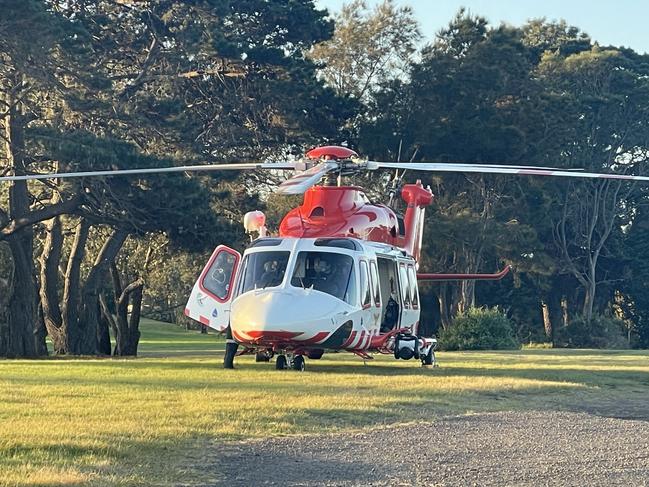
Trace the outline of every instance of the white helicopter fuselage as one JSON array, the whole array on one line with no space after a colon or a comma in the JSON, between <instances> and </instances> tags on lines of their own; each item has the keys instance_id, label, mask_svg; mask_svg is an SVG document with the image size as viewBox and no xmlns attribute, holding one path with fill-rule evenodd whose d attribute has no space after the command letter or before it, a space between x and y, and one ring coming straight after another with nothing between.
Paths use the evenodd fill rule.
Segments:
<instances>
[{"instance_id":1,"label":"white helicopter fuselage","mask_svg":"<svg viewBox=\"0 0 649 487\"><path fill-rule=\"evenodd\" d=\"M401 250L389 245L349 238L264 238L254 241L242 256L225 246L217 248L193 289L186 310L188 316L219 331L230 327L232 338L245 347L285 353L305 354L327 350L346 350L360 353L377 348L382 338L392 330L409 329L416 335L419 318L419 301L414 259ZM394 301L390 321L386 321L389 301Z\"/></svg>"}]
</instances>

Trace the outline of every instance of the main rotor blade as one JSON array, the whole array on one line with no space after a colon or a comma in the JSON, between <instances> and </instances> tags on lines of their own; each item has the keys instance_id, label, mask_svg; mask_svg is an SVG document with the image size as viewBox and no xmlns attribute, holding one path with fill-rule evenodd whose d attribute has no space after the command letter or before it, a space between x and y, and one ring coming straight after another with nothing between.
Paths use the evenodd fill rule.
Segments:
<instances>
[{"instance_id":1,"label":"main rotor blade","mask_svg":"<svg viewBox=\"0 0 649 487\"><path fill-rule=\"evenodd\" d=\"M582 168L559 168L555 167L535 166L518 165L498 164L483 164L461 163L446 163L449 164L455 164L464 166L479 167L492 167L501 168L520 169L543 170L560 170L574 172L572 171L577 171L581 172L585 170Z\"/></svg>"},{"instance_id":2,"label":"main rotor blade","mask_svg":"<svg viewBox=\"0 0 649 487\"><path fill-rule=\"evenodd\" d=\"M0 177L0 181L20 181L39 180L87 177L100 177L155 174L183 172L202 172L226 170L272 169L285 170L292 170L296 167L294 163L234 163L230 164L219 164L180 166L167 167L106 170L73 172L63 173L56 173L36 174L13 176L6 176Z\"/></svg>"},{"instance_id":3,"label":"main rotor blade","mask_svg":"<svg viewBox=\"0 0 649 487\"><path fill-rule=\"evenodd\" d=\"M595 179L609 179L639 181L649 181L649 176L639 176L619 174L594 173L588 172L575 172L563 169L540 169L532 167L527 167L522 169L516 166L511 166L498 165L494 166L482 165L447 163L403 163L381 162L372 162L372 167L392 169L406 169L418 171L466 173L501 174L565 177Z\"/></svg>"},{"instance_id":4,"label":"main rotor blade","mask_svg":"<svg viewBox=\"0 0 649 487\"><path fill-rule=\"evenodd\" d=\"M334 162L326 162L324 163L318 164L307 170L299 173L290 178L279 185L277 192L281 194L301 194L317 183L327 174L339 168L339 165Z\"/></svg>"}]
</instances>

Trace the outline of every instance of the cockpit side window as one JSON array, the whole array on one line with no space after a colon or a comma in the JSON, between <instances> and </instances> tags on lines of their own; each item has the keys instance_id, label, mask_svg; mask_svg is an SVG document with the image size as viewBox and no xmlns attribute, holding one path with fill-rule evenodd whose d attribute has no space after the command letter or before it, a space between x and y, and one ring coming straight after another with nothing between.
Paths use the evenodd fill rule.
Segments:
<instances>
[{"instance_id":1,"label":"cockpit side window","mask_svg":"<svg viewBox=\"0 0 649 487\"><path fill-rule=\"evenodd\" d=\"M417 309L419 305L418 289L415 268L414 270L414 266L409 264L408 267L408 276L410 289L412 308Z\"/></svg>"},{"instance_id":2,"label":"cockpit side window","mask_svg":"<svg viewBox=\"0 0 649 487\"><path fill-rule=\"evenodd\" d=\"M404 264L400 264L399 269L399 277L400 285L402 290L403 302L404 307L409 308L411 303L410 296L410 286L406 269L406 267Z\"/></svg>"},{"instance_id":3,"label":"cockpit side window","mask_svg":"<svg viewBox=\"0 0 649 487\"><path fill-rule=\"evenodd\" d=\"M381 307L381 300L380 287L378 273L377 265L375 261L370 261L370 271L372 292L375 306Z\"/></svg>"},{"instance_id":4,"label":"cockpit side window","mask_svg":"<svg viewBox=\"0 0 649 487\"><path fill-rule=\"evenodd\" d=\"M216 256L209 269L205 274L201 283L204 289L220 300L224 300L228 297L233 273L237 258L235 255L225 250L221 250Z\"/></svg>"},{"instance_id":5,"label":"cockpit side window","mask_svg":"<svg viewBox=\"0 0 649 487\"><path fill-rule=\"evenodd\" d=\"M369 277L368 266L366 261L360 261L360 274L361 296L361 304L363 308L371 306L371 293Z\"/></svg>"},{"instance_id":6,"label":"cockpit side window","mask_svg":"<svg viewBox=\"0 0 649 487\"><path fill-rule=\"evenodd\" d=\"M331 252L299 252L290 282L295 287L309 288L326 293L351 304L356 300L355 278L353 268L353 259L349 255Z\"/></svg>"},{"instance_id":7,"label":"cockpit side window","mask_svg":"<svg viewBox=\"0 0 649 487\"><path fill-rule=\"evenodd\" d=\"M254 289L261 289L280 286L283 281L290 253L287 251L264 251L251 253L246 255L242 265L242 269L237 291L237 295L245 293Z\"/></svg>"}]
</instances>

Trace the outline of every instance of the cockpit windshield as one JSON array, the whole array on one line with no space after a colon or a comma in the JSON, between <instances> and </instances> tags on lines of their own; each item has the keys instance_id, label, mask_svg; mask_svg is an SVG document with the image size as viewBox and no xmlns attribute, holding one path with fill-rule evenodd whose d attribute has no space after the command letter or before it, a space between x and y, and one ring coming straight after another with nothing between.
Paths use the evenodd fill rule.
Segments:
<instances>
[{"instance_id":1,"label":"cockpit windshield","mask_svg":"<svg viewBox=\"0 0 649 487\"><path fill-rule=\"evenodd\" d=\"M353 260L351 256L344 254L329 252L299 252L291 280L291 286L306 288L311 288L329 294L350 304L355 304L356 298L356 292Z\"/></svg>"},{"instance_id":2,"label":"cockpit windshield","mask_svg":"<svg viewBox=\"0 0 649 487\"><path fill-rule=\"evenodd\" d=\"M279 286L283 281L290 253L287 251L264 251L251 253L245 256L242 266L242 270L240 282L237 294L242 294L254 289L260 289Z\"/></svg>"}]
</instances>

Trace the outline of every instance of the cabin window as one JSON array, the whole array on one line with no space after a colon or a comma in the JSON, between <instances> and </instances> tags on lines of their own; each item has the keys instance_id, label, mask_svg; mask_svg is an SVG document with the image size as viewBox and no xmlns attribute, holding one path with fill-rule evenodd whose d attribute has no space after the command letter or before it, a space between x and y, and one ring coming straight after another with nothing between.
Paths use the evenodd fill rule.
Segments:
<instances>
[{"instance_id":1,"label":"cabin window","mask_svg":"<svg viewBox=\"0 0 649 487\"><path fill-rule=\"evenodd\" d=\"M223 249L217 254L204 277L201 283L203 288L211 294L221 300L226 300L230 293L230 285L235 267L237 256Z\"/></svg>"},{"instance_id":2,"label":"cabin window","mask_svg":"<svg viewBox=\"0 0 649 487\"><path fill-rule=\"evenodd\" d=\"M287 251L263 251L247 254L244 258L238 292L237 294L242 294L255 289L262 289L280 286L283 281L290 253Z\"/></svg>"},{"instance_id":3,"label":"cabin window","mask_svg":"<svg viewBox=\"0 0 649 487\"><path fill-rule=\"evenodd\" d=\"M360 261L360 278L361 300L361 304L363 308L371 306L371 294L369 278L368 266L366 261Z\"/></svg>"},{"instance_id":4,"label":"cabin window","mask_svg":"<svg viewBox=\"0 0 649 487\"><path fill-rule=\"evenodd\" d=\"M309 288L329 294L350 304L355 303L356 299L355 278L353 260L351 256L332 252L317 252L299 252L291 279L291 285L295 287Z\"/></svg>"},{"instance_id":5,"label":"cabin window","mask_svg":"<svg viewBox=\"0 0 649 487\"><path fill-rule=\"evenodd\" d=\"M332 247L339 248L356 251L361 250L360 246L352 239L338 238L321 238L314 241L314 246L321 247Z\"/></svg>"},{"instance_id":6,"label":"cabin window","mask_svg":"<svg viewBox=\"0 0 649 487\"><path fill-rule=\"evenodd\" d=\"M251 243L250 248L258 247L279 246L282 242L284 240L277 238L260 238Z\"/></svg>"},{"instance_id":7,"label":"cabin window","mask_svg":"<svg viewBox=\"0 0 649 487\"><path fill-rule=\"evenodd\" d=\"M377 265L375 261L370 261L370 267L371 285L374 301L375 306L381 307L381 298L379 280L378 274Z\"/></svg>"},{"instance_id":8,"label":"cabin window","mask_svg":"<svg viewBox=\"0 0 649 487\"><path fill-rule=\"evenodd\" d=\"M409 308L411 303L410 292L410 287L408 279L408 275L404 264L400 264L399 271L399 276L400 286L402 290L403 303L404 307Z\"/></svg>"},{"instance_id":9,"label":"cabin window","mask_svg":"<svg viewBox=\"0 0 649 487\"><path fill-rule=\"evenodd\" d=\"M419 304L418 289L416 275L413 265L408 265L408 274L410 289L411 300L413 308L418 308Z\"/></svg>"}]
</instances>

